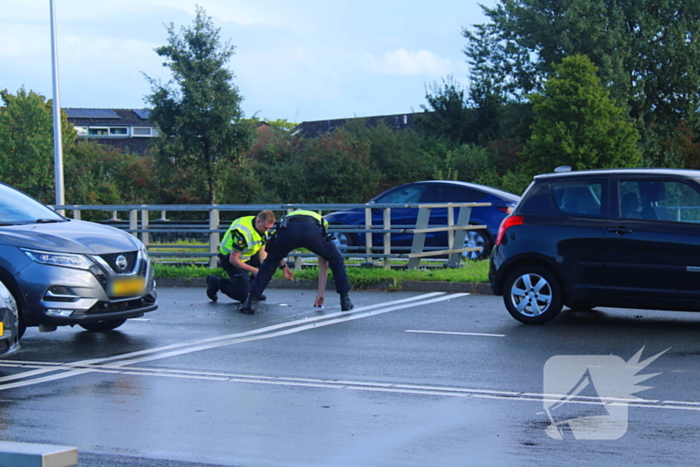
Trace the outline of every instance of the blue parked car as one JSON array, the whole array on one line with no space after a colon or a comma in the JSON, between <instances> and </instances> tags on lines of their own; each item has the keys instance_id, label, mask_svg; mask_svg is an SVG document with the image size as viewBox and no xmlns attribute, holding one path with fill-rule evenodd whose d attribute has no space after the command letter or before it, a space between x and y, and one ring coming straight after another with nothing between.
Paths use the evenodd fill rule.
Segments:
<instances>
[{"instance_id":1,"label":"blue parked car","mask_svg":"<svg viewBox=\"0 0 700 467\"><path fill-rule=\"evenodd\" d=\"M368 204L386 204L390 203L411 204L482 202L492 204L487 207L473 207L470 218L470 225L486 225L486 230L468 230L464 247L481 247L478 251L463 253L464 257L471 259L483 259L489 256L501 222L516 205L520 197L514 194L490 187L466 182L456 181L433 180L410 183L393 188L371 199ZM360 208L331 213L325 216L331 228L347 230L335 233L338 246L346 251L365 246L365 233L348 231L354 228L360 229L365 227L365 210ZM400 208L391 210L391 228L415 228L419 209L415 208ZM425 246L440 249L447 249L447 232L438 232L426 234ZM409 251L414 235L410 233L396 233L391 236L392 249L397 246L403 252ZM447 208L436 208L431 211L430 226L447 226ZM384 225L382 209L374 209L372 213L372 228L380 228ZM383 234L373 234L372 241L373 247L383 247ZM458 219L459 209L455 209L454 218Z\"/></svg>"}]
</instances>

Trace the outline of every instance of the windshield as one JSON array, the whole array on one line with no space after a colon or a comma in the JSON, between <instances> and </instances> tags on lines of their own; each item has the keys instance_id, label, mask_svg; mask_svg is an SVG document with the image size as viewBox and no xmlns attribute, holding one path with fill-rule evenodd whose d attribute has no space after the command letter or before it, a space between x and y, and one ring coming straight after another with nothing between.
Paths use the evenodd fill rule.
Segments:
<instances>
[{"instance_id":1,"label":"windshield","mask_svg":"<svg viewBox=\"0 0 700 467\"><path fill-rule=\"evenodd\" d=\"M8 225L41 222L63 222L65 219L49 207L21 192L7 185L0 184L0 225Z\"/></svg>"}]
</instances>

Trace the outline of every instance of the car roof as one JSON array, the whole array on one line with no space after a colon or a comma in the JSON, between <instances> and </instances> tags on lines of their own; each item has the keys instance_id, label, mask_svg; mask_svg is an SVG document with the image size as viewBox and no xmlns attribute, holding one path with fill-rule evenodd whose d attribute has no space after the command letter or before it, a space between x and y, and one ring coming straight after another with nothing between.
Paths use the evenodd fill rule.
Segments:
<instances>
[{"instance_id":1,"label":"car roof","mask_svg":"<svg viewBox=\"0 0 700 467\"><path fill-rule=\"evenodd\" d=\"M437 184L461 186L467 188L475 189L486 193L492 195L514 200L516 201L520 199L520 196L513 193L488 186L462 181L446 180L424 180L422 181L413 182L397 186L385 191L384 193L393 189L418 184Z\"/></svg>"},{"instance_id":2,"label":"car roof","mask_svg":"<svg viewBox=\"0 0 700 467\"><path fill-rule=\"evenodd\" d=\"M556 173L541 174L534 176L534 180L538 181L555 179L582 178L594 176L597 177L609 177L617 175L631 175L646 176L655 175L681 177L700 179L700 170L663 168L625 168L623 169L602 169L562 172Z\"/></svg>"}]
</instances>

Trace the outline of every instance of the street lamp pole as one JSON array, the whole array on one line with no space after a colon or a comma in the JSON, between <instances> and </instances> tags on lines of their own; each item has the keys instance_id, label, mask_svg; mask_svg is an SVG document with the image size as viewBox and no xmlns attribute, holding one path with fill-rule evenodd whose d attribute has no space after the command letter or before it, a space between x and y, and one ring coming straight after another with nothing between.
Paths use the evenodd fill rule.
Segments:
<instances>
[{"instance_id":1,"label":"street lamp pole","mask_svg":"<svg viewBox=\"0 0 700 467\"><path fill-rule=\"evenodd\" d=\"M58 68L57 49L56 16L55 11L54 0L50 0L51 22L51 32L52 38L51 42L52 58L53 92L53 118L54 152L55 176L55 202L57 206L65 204L64 194L63 165L60 108Z\"/></svg>"}]
</instances>

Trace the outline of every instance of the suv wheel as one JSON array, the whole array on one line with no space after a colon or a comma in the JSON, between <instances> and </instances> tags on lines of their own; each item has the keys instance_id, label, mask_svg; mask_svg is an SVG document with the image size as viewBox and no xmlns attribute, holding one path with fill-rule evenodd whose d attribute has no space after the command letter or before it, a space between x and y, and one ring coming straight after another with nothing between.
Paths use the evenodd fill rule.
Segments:
<instances>
[{"instance_id":1,"label":"suv wheel","mask_svg":"<svg viewBox=\"0 0 700 467\"><path fill-rule=\"evenodd\" d=\"M553 320L560 312L563 305L562 289L553 274L543 267L535 265L527 265L519 268L512 272L505 281L504 296L504 302L510 314L517 320L526 324L541 324Z\"/></svg>"}]
</instances>

